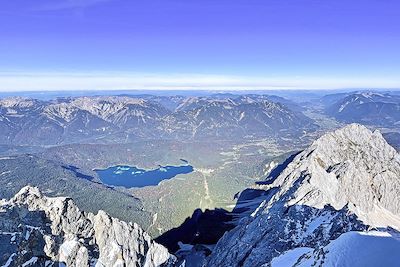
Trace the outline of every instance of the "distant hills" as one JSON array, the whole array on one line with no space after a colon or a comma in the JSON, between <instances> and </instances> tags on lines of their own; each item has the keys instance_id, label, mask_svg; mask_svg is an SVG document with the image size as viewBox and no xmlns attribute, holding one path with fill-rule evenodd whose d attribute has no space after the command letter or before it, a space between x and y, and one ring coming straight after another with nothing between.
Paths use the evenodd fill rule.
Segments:
<instances>
[{"instance_id":1,"label":"distant hills","mask_svg":"<svg viewBox=\"0 0 400 267\"><path fill-rule=\"evenodd\" d=\"M328 95L322 98L322 100L326 105L325 112L329 115L340 121L348 123L354 122L384 127L400 127L400 95L384 93L386 94L370 92L362 92L360 93L342 94Z\"/></svg>"}]
</instances>

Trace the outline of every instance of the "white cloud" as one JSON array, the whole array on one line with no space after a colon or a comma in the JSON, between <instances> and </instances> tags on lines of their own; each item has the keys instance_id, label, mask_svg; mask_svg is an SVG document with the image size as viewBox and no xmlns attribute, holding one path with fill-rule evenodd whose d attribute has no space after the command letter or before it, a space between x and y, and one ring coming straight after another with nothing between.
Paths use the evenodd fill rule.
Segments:
<instances>
[{"instance_id":1,"label":"white cloud","mask_svg":"<svg viewBox=\"0 0 400 267\"><path fill-rule=\"evenodd\" d=\"M92 6L102 2L107 2L112 0L62 0L60 1L54 1L46 2L45 4L39 5L34 8L35 11L52 11L56 10L73 9L78 8L80 9Z\"/></svg>"},{"instance_id":2,"label":"white cloud","mask_svg":"<svg viewBox=\"0 0 400 267\"><path fill-rule=\"evenodd\" d=\"M369 77L370 78L354 77L350 78L336 77L325 78L321 77L275 77L247 76L192 74L159 74L137 73L4 73L0 74L0 91L21 91L44 90L102 90L125 89L225 89L233 90L260 89L326 89L349 88L400 88L400 79L379 78Z\"/></svg>"}]
</instances>

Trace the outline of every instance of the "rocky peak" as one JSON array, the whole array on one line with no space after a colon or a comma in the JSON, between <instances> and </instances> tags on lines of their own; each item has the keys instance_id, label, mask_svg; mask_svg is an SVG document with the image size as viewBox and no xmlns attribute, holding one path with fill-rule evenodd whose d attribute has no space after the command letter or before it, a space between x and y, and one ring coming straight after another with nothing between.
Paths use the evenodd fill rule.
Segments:
<instances>
[{"instance_id":1,"label":"rocky peak","mask_svg":"<svg viewBox=\"0 0 400 267\"><path fill-rule=\"evenodd\" d=\"M279 186L281 190L274 199L279 197L301 179L298 189L290 196L289 205L300 204L321 208L328 204L339 210L348 205L349 209L356 214L367 223L378 226L389 226L400 229L399 222L391 220L393 214L400 214L400 198L397 197L400 192L400 156L393 147L389 145L378 131L372 132L364 126L357 124L351 124L345 127L324 135L296 157L293 161L275 181L272 186ZM383 217L387 217L386 223Z\"/></svg>"},{"instance_id":2,"label":"rocky peak","mask_svg":"<svg viewBox=\"0 0 400 267\"><path fill-rule=\"evenodd\" d=\"M0 264L10 263L6 266L20 266L31 261L35 264L50 266L58 262L64 263L68 266L159 266L172 264L175 259L163 246L152 241L149 235L142 230L137 224L127 223L111 217L106 213L100 210L97 215L80 211L71 199L63 197L50 198L43 195L37 188L28 186L23 188L10 200L4 200L0 202L0 255Z\"/></svg>"},{"instance_id":3,"label":"rocky peak","mask_svg":"<svg viewBox=\"0 0 400 267\"><path fill-rule=\"evenodd\" d=\"M308 150L318 149L317 152L327 154L334 157L336 154L340 157L352 156L355 153L347 153L351 149L360 151L362 150L366 153L372 154L377 153L380 155L376 159L384 160L389 159L386 157L392 158L396 153L395 149L389 146L378 129L373 132L364 126L359 124L354 123L324 135L315 141Z\"/></svg>"},{"instance_id":4,"label":"rocky peak","mask_svg":"<svg viewBox=\"0 0 400 267\"><path fill-rule=\"evenodd\" d=\"M372 132L362 125L352 124L324 135L295 157L282 172L260 188L266 191L264 200L251 215L241 220L238 226L223 236L208 260L208 266L265 266L269 266L274 258L298 248L307 248L307 253L298 254L294 261L300 262L302 256L310 258L309 253L317 257L306 266L313 266L324 259L326 253L323 248L345 233L352 231L362 232L374 228L384 232L400 231L400 156L386 142L378 131ZM368 254L374 255L374 251Z\"/></svg>"}]
</instances>

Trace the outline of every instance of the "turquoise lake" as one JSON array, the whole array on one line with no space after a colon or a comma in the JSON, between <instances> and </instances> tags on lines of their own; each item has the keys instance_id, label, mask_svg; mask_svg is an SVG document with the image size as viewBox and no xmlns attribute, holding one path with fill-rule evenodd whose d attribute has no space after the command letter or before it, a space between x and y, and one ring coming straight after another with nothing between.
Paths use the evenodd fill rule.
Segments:
<instances>
[{"instance_id":1,"label":"turquoise lake","mask_svg":"<svg viewBox=\"0 0 400 267\"><path fill-rule=\"evenodd\" d=\"M122 186L127 188L138 187L143 187L148 186L157 185L163 180L170 179L174 177L179 174L187 174L193 172L193 167L187 163L186 165L176 166L159 166L158 168L149 170L142 169L132 166L127 166L119 165L110 167L106 169L94 169L99 176L102 183L107 185L118 186Z\"/></svg>"}]
</instances>

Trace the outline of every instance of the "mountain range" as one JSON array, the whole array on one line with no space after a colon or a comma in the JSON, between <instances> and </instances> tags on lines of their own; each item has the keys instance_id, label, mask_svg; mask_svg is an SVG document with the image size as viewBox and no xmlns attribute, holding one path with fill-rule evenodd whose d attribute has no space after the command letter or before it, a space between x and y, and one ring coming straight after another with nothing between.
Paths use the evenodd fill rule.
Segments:
<instances>
[{"instance_id":1,"label":"mountain range","mask_svg":"<svg viewBox=\"0 0 400 267\"><path fill-rule=\"evenodd\" d=\"M183 139L205 139L209 138L220 139L255 138L285 136L296 136L309 131L314 131L316 127L312 120L298 111L293 110L283 104L271 101L270 97L253 95L229 97L213 97L147 96L140 97L122 96L101 96L69 98L60 98L48 101L17 97L0 99L0 144L31 145L51 145L80 142L109 143L132 141L142 139L178 138ZM275 100L282 100L276 96Z\"/></svg>"}]
</instances>

